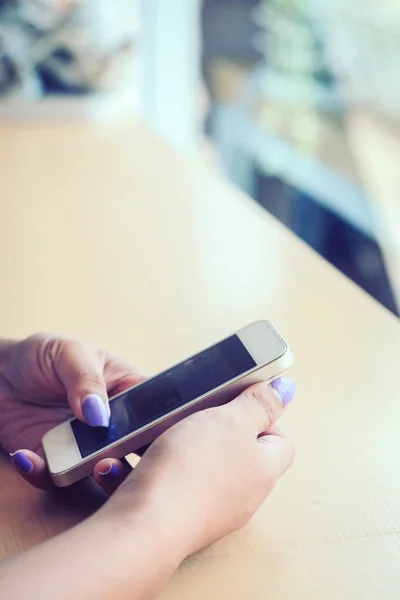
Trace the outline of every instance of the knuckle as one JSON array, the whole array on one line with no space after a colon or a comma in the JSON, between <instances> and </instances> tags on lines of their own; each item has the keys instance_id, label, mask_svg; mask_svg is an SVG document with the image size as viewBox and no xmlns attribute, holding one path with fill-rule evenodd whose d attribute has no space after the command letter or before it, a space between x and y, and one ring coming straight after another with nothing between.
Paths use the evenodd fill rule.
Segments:
<instances>
[{"instance_id":1,"label":"knuckle","mask_svg":"<svg viewBox=\"0 0 400 600\"><path fill-rule=\"evenodd\" d=\"M55 338L50 333L40 332L32 335L21 342L22 346L24 350L28 352L28 354L35 354L43 357L52 353L52 348L54 344Z\"/></svg>"},{"instance_id":2,"label":"knuckle","mask_svg":"<svg viewBox=\"0 0 400 600\"><path fill-rule=\"evenodd\" d=\"M45 341L46 346L49 353L55 363L62 362L65 358L70 342L67 338L60 336L48 336Z\"/></svg>"},{"instance_id":3,"label":"knuckle","mask_svg":"<svg viewBox=\"0 0 400 600\"><path fill-rule=\"evenodd\" d=\"M45 332L38 332L26 338L26 341L40 343L46 343L52 340L53 336L49 333Z\"/></svg>"},{"instance_id":4,"label":"knuckle","mask_svg":"<svg viewBox=\"0 0 400 600\"><path fill-rule=\"evenodd\" d=\"M76 379L83 384L97 387L101 387L103 384L103 377L98 373L88 372L88 370L82 369L77 372Z\"/></svg>"},{"instance_id":5,"label":"knuckle","mask_svg":"<svg viewBox=\"0 0 400 600\"><path fill-rule=\"evenodd\" d=\"M45 372L52 373L53 355L55 343L55 339L53 335L49 333L41 332L42 333L37 333L23 340L19 346L19 349L23 358L31 365L35 365L39 366L39 369Z\"/></svg>"},{"instance_id":6,"label":"knuckle","mask_svg":"<svg viewBox=\"0 0 400 600\"><path fill-rule=\"evenodd\" d=\"M272 421L274 417L274 410L267 396L259 391L257 388L250 388L244 392L243 395L245 401L255 404L260 406L260 407L266 414L269 420Z\"/></svg>"}]
</instances>

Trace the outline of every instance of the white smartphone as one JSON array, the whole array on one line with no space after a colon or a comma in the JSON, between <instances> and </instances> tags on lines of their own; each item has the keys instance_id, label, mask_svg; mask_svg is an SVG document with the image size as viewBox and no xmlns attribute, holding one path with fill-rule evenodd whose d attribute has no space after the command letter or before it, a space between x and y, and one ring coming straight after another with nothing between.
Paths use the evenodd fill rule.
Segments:
<instances>
[{"instance_id":1,"label":"white smartphone","mask_svg":"<svg viewBox=\"0 0 400 600\"><path fill-rule=\"evenodd\" d=\"M167 429L190 414L207 408L221 405L231 400L248 386L256 382L274 379L293 363L293 356L287 344L268 321L259 321L248 326L222 341L160 374L110 399L111 416L109 428L92 427L75 418L63 423L47 432L43 438L42 443L50 474L58 487L67 486L91 474L94 466L101 458L121 458L152 442Z\"/></svg>"}]
</instances>

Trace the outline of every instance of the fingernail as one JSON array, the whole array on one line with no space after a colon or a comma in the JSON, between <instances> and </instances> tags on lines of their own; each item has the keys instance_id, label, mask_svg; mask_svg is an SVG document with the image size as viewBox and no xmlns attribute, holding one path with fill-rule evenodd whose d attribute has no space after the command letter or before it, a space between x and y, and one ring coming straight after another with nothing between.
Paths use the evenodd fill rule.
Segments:
<instances>
[{"instance_id":1,"label":"fingernail","mask_svg":"<svg viewBox=\"0 0 400 600\"><path fill-rule=\"evenodd\" d=\"M120 478L121 474L119 468L114 464L112 462L109 468L106 472L99 472L99 474L103 479L108 480L115 480Z\"/></svg>"},{"instance_id":2,"label":"fingernail","mask_svg":"<svg viewBox=\"0 0 400 600\"><path fill-rule=\"evenodd\" d=\"M97 395L93 394L86 397L87 398L83 401L82 408L83 412L86 422L91 426L95 426L108 427L109 423L110 416L105 403L101 397Z\"/></svg>"},{"instance_id":3,"label":"fingernail","mask_svg":"<svg viewBox=\"0 0 400 600\"><path fill-rule=\"evenodd\" d=\"M296 390L296 385L291 379L286 377L282 377L275 380L270 384L274 389L275 393L283 405L286 406L292 401L295 396Z\"/></svg>"},{"instance_id":4,"label":"fingernail","mask_svg":"<svg viewBox=\"0 0 400 600\"><path fill-rule=\"evenodd\" d=\"M33 463L23 451L17 451L17 452L10 454L11 459L18 469L24 473L29 473L34 467Z\"/></svg>"}]
</instances>

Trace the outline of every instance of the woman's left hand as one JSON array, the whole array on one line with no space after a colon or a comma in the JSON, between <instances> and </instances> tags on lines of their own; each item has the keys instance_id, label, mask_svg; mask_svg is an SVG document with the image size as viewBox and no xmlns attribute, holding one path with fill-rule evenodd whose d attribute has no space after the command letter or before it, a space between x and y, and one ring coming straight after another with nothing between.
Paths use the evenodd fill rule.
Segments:
<instances>
[{"instance_id":1,"label":"woman's left hand","mask_svg":"<svg viewBox=\"0 0 400 600\"><path fill-rule=\"evenodd\" d=\"M0 446L12 455L13 464L24 478L36 487L49 488L52 484L43 456L41 441L44 434L53 427L74 415L94 427L108 425L110 412L108 398L142 381L145 377L139 371L123 360L78 340L47 334L39 334L19 342L12 342L3 356L0 366Z\"/></svg>"}]
</instances>

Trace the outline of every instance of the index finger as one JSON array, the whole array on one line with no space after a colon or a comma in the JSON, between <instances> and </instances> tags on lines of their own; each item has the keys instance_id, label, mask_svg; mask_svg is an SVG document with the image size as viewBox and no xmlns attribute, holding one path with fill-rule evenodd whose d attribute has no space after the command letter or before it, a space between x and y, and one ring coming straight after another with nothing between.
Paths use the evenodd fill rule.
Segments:
<instances>
[{"instance_id":1,"label":"index finger","mask_svg":"<svg viewBox=\"0 0 400 600\"><path fill-rule=\"evenodd\" d=\"M61 341L53 355L54 370L66 389L68 400L74 415L81 420L86 421L89 425L106 427L109 423L110 411L106 384L104 378L104 370L105 356L87 344L79 341L66 339Z\"/></svg>"}]
</instances>

